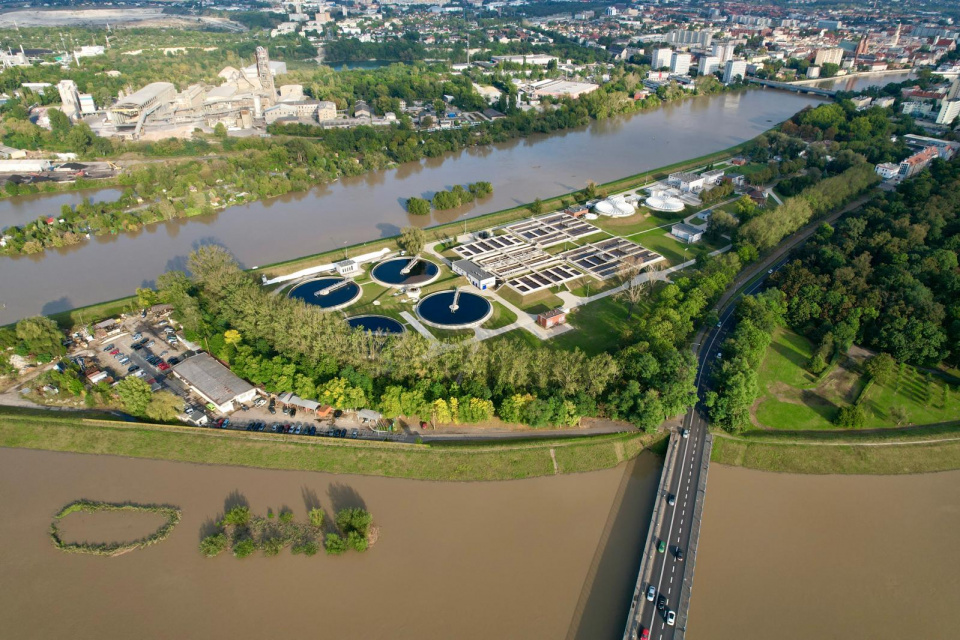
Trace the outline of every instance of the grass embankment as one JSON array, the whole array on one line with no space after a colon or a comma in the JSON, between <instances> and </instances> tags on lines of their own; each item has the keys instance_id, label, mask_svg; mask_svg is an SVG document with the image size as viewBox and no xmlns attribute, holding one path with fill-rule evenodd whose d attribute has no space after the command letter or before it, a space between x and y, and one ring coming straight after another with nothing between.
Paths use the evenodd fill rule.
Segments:
<instances>
[{"instance_id":1,"label":"grass embankment","mask_svg":"<svg viewBox=\"0 0 960 640\"><path fill-rule=\"evenodd\" d=\"M441 444L423 445L358 441L338 441L304 437L276 436L183 427L89 420L73 416L10 414L0 411L0 446L157 459L199 463L382 476L444 481L477 481L506 480L610 468L637 455L640 451L664 436L654 434L626 433L590 437L487 444ZM550 449L555 451L558 467L555 472Z\"/></svg>"},{"instance_id":2,"label":"grass embankment","mask_svg":"<svg viewBox=\"0 0 960 640\"><path fill-rule=\"evenodd\" d=\"M715 437L711 458L713 462L759 470L789 473L818 474L849 474L874 475L912 474L960 469L960 430L954 429L956 440L924 443L913 443L917 440L938 438L902 436L908 444L876 444L860 443L840 444L836 442L816 444L783 443L767 440L730 438L725 436Z\"/></svg>"},{"instance_id":3,"label":"grass embankment","mask_svg":"<svg viewBox=\"0 0 960 640\"><path fill-rule=\"evenodd\" d=\"M902 365L893 380L885 384L874 383L867 386L867 378L860 370L864 356L846 357L818 378L805 369L813 353L813 346L806 338L788 329L778 329L760 369L760 401L756 408L756 420L763 428L789 430L832 430L838 428L832 422L840 407L858 403L866 415L865 429L894 428L898 427L890 412L895 406L904 409L908 424L930 424L950 421L960 416L960 391L941 377L921 371L909 365Z\"/></svg>"}]
</instances>

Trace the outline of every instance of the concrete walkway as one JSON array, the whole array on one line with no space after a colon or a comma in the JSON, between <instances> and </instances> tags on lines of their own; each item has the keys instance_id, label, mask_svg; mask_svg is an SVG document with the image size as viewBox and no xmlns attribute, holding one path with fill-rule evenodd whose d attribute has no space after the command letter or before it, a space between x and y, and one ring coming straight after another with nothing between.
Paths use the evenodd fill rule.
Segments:
<instances>
[{"instance_id":1,"label":"concrete walkway","mask_svg":"<svg viewBox=\"0 0 960 640\"><path fill-rule=\"evenodd\" d=\"M437 339L414 315L407 311L401 311L400 314L416 331L428 339L435 342Z\"/></svg>"}]
</instances>

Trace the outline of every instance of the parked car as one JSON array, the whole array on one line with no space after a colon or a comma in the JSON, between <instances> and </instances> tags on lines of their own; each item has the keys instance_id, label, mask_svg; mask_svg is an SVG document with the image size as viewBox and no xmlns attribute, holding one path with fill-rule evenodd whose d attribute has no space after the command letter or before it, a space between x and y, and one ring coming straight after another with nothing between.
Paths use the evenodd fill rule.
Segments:
<instances>
[{"instance_id":1,"label":"parked car","mask_svg":"<svg viewBox=\"0 0 960 640\"><path fill-rule=\"evenodd\" d=\"M142 345L138 343L135 343L131 345L131 349L135 351L137 351L143 348L143 345Z\"/></svg>"},{"instance_id":2,"label":"parked car","mask_svg":"<svg viewBox=\"0 0 960 640\"><path fill-rule=\"evenodd\" d=\"M359 430L355 428L355 429L352 430L351 435L352 438L359 438Z\"/></svg>"},{"instance_id":3,"label":"parked car","mask_svg":"<svg viewBox=\"0 0 960 640\"><path fill-rule=\"evenodd\" d=\"M118 361L120 365L125 366L130 363L130 359L125 356L121 358Z\"/></svg>"},{"instance_id":4,"label":"parked car","mask_svg":"<svg viewBox=\"0 0 960 640\"><path fill-rule=\"evenodd\" d=\"M295 407L291 407L289 413L290 417L294 417L296 414L296 409Z\"/></svg>"},{"instance_id":5,"label":"parked car","mask_svg":"<svg viewBox=\"0 0 960 640\"><path fill-rule=\"evenodd\" d=\"M259 397L255 400L254 405L256 407L262 407L267 402L261 397Z\"/></svg>"},{"instance_id":6,"label":"parked car","mask_svg":"<svg viewBox=\"0 0 960 640\"><path fill-rule=\"evenodd\" d=\"M142 337L142 333L138 332L132 336L132 340L137 341L141 340L143 336Z\"/></svg>"},{"instance_id":7,"label":"parked car","mask_svg":"<svg viewBox=\"0 0 960 640\"><path fill-rule=\"evenodd\" d=\"M131 374L135 377L142 378L146 375L144 371L143 370L139 370Z\"/></svg>"},{"instance_id":8,"label":"parked car","mask_svg":"<svg viewBox=\"0 0 960 640\"><path fill-rule=\"evenodd\" d=\"M157 368L161 371L166 371L170 369L170 365L164 362L160 362L157 366Z\"/></svg>"},{"instance_id":9,"label":"parked car","mask_svg":"<svg viewBox=\"0 0 960 640\"><path fill-rule=\"evenodd\" d=\"M111 352L115 349L115 345L114 344L110 344L106 346L103 349L104 352Z\"/></svg>"},{"instance_id":10,"label":"parked car","mask_svg":"<svg viewBox=\"0 0 960 640\"><path fill-rule=\"evenodd\" d=\"M316 435L317 431L316 426L311 425L309 428L309 435L314 436Z\"/></svg>"},{"instance_id":11,"label":"parked car","mask_svg":"<svg viewBox=\"0 0 960 640\"><path fill-rule=\"evenodd\" d=\"M275 415L276 411L275 407L271 405L271 406L268 407L268 411L271 415Z\"/></svg>"},{"instance_id":12,"label":"parked car","mask_svg":"<svg viewBox=\"0 0 960 640\"><path fill-rule=\"evenodd\" d=\"M133 365L128 368L128 373L132 373L141 369L140 368L138 365Z\"/></svg>"},{"instance_id":13,"label":"parked car","mask_svg":"<svg viewBox=\"0 0 960 640\"><path fill-rule=\"evenodd\" d=\"M155 340L151 340L144 346L150 347L154 346L156 344Z\"/></svg>"},{"instance_id":14,"label":"parked car","mask_svg":"<svg viewBox=\"0 0 960 640\"><path fill-rule=\"evenodd\" d=\"M171 357L167 359L167 363L171 365L171 366L179 363L180 359L176 357Z\"/></svg>"},{"instance_id":15,"label":"parked car","mask_svg":"<svg viewBox=\"0 0 960 640\"><path fill-rule=\"evenodd\" d=\"M114 348L109 351L110 355L114 355L114 356L120 353L120 350L116 348Z\"/></svg>"}]
</instances>

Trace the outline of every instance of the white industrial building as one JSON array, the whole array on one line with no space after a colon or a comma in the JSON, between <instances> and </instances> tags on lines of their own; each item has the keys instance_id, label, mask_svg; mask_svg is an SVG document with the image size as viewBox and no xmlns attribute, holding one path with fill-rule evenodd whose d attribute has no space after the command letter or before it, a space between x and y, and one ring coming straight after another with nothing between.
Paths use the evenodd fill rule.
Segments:
<instances>
[{"instance_id":1,"label":"white industrial building","mask_svg":"<svg viewBox=\"0 0 960 640\"><path fill-rule=\"evenodd\" d=\"M482 268L472 261L467 259L455 260L451 265L452 271L465 277L472 285L481 290L485 290L494 286L496 282L495 276L491 273Z\"/></svg>"},{"instance_id":2,"label":"white industrial building","mask_svg":"<svg viewBox=\"0 0 960 640\"><path fill-rule=\"evenodd\" d=\"M669 185L677 188L682 192L687 193L698 193L704 189L706 177L693 173L685 172L677 172L669 175L667 182Z\"/></svg>"},{"instance_id":3,"label":"white industrial building","mask_svg":"<svg viewBox=\"0 0 960 640\"><path fill-rule=\"evenodd\" d=\"M175 377L181 381L194 393L213 405L222 413L228 413L243 404L252 402L256 395L256 389L249 383L235 375L231 370L207 353L199 353L173 366L172 371Z\"/></svg>"},{"instance_id":4,"label":"white industrial building","mask_svg":"<svg viewBox=\"0 0 960 640\"><path fill-rule=\"evenodd\" d=\"M833 47L831 48L822 48L817 50L814 61L814 65L820 66L826 63L840 65L843 57L843 50L838 47Z\"/></svg>"},{"instance_id":5,"label":"white industrial building","mask_svg":"<svg viewBox=\"0 0 960 640\"><path fill-rule=\"evenodd\" d=\"M936 120L936 124L950 125L960 114L960 99L955 99L953 100L945 100L941 103L941 107Z\"/></svg>"}]
</instances>

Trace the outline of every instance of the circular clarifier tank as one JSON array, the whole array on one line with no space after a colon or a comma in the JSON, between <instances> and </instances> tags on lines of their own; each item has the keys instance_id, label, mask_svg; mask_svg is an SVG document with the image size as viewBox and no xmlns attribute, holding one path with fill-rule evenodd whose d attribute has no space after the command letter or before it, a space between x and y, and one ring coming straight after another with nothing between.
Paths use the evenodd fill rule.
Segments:
<instances>
[{"instance_id":1,"label":"circular clarifier tank","mask_svg":"<svg viewBox=\"0 0 960 640\"><path fill-rule=\"evenodd\" d=\"M382 284L395 287L406 286L423 286L435 280L439 274L439 267L431 261L415 257L397 257L378 263L371 271L371 275L374 280Z\"/></svg>"},{"instance_id":2,"label":"circular clarifier tank","mask_svg":"<svg viewBox=\"0 0 960 640\"><path fill-rule=\"evenodd\" d=\"M343 308L355 302L362 294L361 287L353 281L338 277L324 277L305 282L293 288L288 297L300 299L308 304L317 306L327 310L334 310Z\"/></svg>"},{"instance_id":3,"label":"circular clarifier tank","mask_svg":"<svg viewBox=\"0 0 960 640\"><path fill-rule=\"evenodd\" d=\"M404 328L401 322L389 317L380 315L364 315L352 317L347 319L347 323L353 328L361 328L365 331L386 335L398 335L404 333Z\"/></svg>"},{"instance_id":4,"label":"circular clarifier tank","mask_svg":"<svg viewBox=\"0 0 960 640\"><path fill-rule=\"evenodd\" d=\"M493 314L493 308L491 302L479 295L461 290L449 290L431 294L420 301L416 308L417 313L426 324L443 329L461 329L477 327L487 320Z\"/></svg>"}]
</instances>

